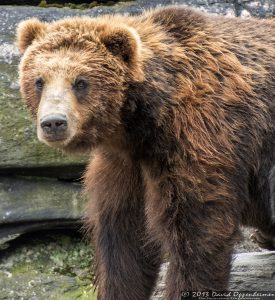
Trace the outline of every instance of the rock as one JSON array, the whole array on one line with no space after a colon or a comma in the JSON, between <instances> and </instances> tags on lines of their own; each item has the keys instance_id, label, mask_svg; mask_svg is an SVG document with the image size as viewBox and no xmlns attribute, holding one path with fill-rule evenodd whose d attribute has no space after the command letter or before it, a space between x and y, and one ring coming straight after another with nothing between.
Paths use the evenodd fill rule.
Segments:
<instances>
[{"instance_id":1,"label":"rock","mask_svg":"<svg viewBox=\"0 0 275 300\"><path fill-rule=\"evenodd\" d=\"M85 243L82 236L69 231L64 232L56 231L51 231L37 234L33 233L19 238L18 240L11 242L10 248L0 251L0 299L15 300L42 300L46 299L59 300L71 300L75 299L84 300L95 300L96 298L91 282L93 277L90 267L92 263L93 253L91 246Z\"/></svg>"},{"instance_id":2,"label":"rock","mask_svg":"<svg viewBox=\"0 0 275 300\"><path fill-rule=\"evenodd\" d=\"M40 2L40 0L27 0L29 1L21 0L0 0L0 5L38 5Z\"/></svg>"},{"instance_id":3,"label":"rock","mask_svg":"<svg viewBox=\"0 0 275 300\"><path fill-rule=\"evenodd\" d=\"M38 272L32 271L33 272L28 271L24 273L16 274L13 275L12 273L0 271L1 289L0 287L1 299L40 299L58 299L58 296L64 294L65 296L67 292L77 290L79 286L76 279L68 276L60 275L49 275ZM18 283L16 285L12 284L14 282Z\"/></svg>"},{"instance_id":4,"label":"rock","mask_svg":"<svg viewBox=\"0 0 275 300\"><path fill-rule=\"evenodd\" d=\"M0 245L17 235L28 232L53 228L75 227L80 224L84 209L85 202L85 198L81 196L81 185L78 183L72 183L62 182L52 179L22 178L5 177L0 177Z\"/></svg>"},{"instance_id":5,"label":"rock","mask_svg":"<svg viewBox=\"0 0 275 300\"><path fill-rule=\"evenodd\" d=\"M242 11L247 11L246 15L256 16L264 18L270 17L274 17L275 13L275 1L273 0L265 0L261 1L249 0L237 0L237 6L239 6L239 8L237 12L237 16L242 16Z\"/></svg>"}]
</instances>

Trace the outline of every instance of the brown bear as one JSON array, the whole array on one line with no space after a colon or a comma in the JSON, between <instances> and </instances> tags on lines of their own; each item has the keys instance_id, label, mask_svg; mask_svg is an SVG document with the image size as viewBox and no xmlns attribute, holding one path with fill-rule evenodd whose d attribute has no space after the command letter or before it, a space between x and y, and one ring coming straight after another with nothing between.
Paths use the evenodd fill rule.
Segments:
<instances>
[{"instance_id":1,"label":"brown bear","mask_svg":"<svg viewBox=\"0 0 275 300\"><path fill-rule=\"evenodd\" d=\"M34 19L20 23L17 33L19 49L24 53L20 66L20 79L22 95L37 124L38 138L50 146L69 152L93 151L94 156L85 174L85 187L91 199L87 209L86 226L96 248L96 281L99 299L120 300L148 300L152 292L164 254L168 254L170 264L167 276L165 300L179 300L182 291L209 291L226 289L228 284L233 246L240 236L239 224L256 227L268 237L275 234L270 193L269 174L274 164L275 128L275 22L271 20L242 19L212 16L184 7L174 6L149 11L137 16L106 16L95 18L70 18L46 24Z\"/></svg>"}]
</instances>

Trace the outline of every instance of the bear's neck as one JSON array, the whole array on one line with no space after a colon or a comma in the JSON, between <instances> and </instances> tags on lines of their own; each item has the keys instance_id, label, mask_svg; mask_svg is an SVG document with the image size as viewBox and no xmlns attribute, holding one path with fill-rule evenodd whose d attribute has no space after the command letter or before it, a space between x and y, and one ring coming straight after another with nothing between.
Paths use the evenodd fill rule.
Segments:
<instances>
[{"instance_id":1,"label":"bear's neck","mask_svg":"<svg viewBox=\"0 0 275 300\"><path fill-rule=\"evenodd\" d=\"M177 142L174 135L171 131L173 127L173 102L171 98L172 92L168 89L161 88L161 82L157 85L151 76L150 80L139 83L130 84L125 95L125 103L122 109L121 114L125 137L125 141L127 141L127 147L129 150L129 154L133 159L141 161L153 161L160 162L164 165L168 163L172 158L177 150Z\"/></svg>"}]
</instances>

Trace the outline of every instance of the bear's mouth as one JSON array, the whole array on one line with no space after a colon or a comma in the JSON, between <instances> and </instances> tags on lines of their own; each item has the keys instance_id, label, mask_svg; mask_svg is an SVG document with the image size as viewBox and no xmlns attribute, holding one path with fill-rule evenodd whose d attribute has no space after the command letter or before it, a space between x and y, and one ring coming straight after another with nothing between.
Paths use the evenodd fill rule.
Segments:
<instances>
[{"instance_id":1,"label":"bear's mouth","mask_svg":"<svg viewBox=\"0 0 275 300\"><path fill-rule=\"evenodd\" d=\"M41 129L41 126L38 126L37 131L37 136L40 141L48 145L49 146L56 148L62 148L66 146L70 141L71 140L69 132L69 130L64 130L64 132L57 132L53 130L53 131L48 132L46 131Z\"/></svg>"},{"instance_id":2,"label":"bear's mouth","mask_svg":"<svg viewBox=\"0 0 275 300\"><path fill-rule=\"evenodd\" d=\"M66 138L60 137L53 137L55 138L51 137L48 137L46 138L47 142L55 143L59 142L63 142L66 141Z\"/></svg>"},{"instance_id":3,"label":"bear's mouth","mask_svg":"<svg viewBox=\"0 0 275 300\"><path fill-rule=\"evenodd\" d=\"M38 139L42 142L48 145L49 146L56 148L61 148L65 147L68 143L69 141L67 137L50 137L42 136L38 134Z\"/></svg>"}]
</instances>

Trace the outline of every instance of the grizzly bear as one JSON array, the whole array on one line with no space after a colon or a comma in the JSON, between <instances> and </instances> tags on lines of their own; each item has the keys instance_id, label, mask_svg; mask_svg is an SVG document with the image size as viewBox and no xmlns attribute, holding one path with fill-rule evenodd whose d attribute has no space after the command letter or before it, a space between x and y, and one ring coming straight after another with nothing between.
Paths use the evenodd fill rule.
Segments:
<instances>
[{"instance_id":1,"label":"grizzly bear","mask_svg":"<svg viewBox=\"0 0 275 300\"><path fill-rule=\"evenodd\" d=\"M96 284L98 288L98 299L127 300L141 300L150 299L164 255L169 259L165 299L173 300L180 299L182 290L207 291L225 290L228 285L233 247L240 237L240 224L256 227L271 239L275 232L273 220L269 175L274 164L275 128L275 22L271 20L242 19L211 16L185 7L173 6L145 12L138 16L112 16L72 18L46 23L33 19L22 22L17 30L18 46L23 55L19 70L22 95L37 125L38 138L50 146L69 152L92 152L93 156L85 174L85 186L90 199L87 210L86 227L96 249Z\"/></svg>"}]
</instances>

